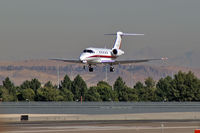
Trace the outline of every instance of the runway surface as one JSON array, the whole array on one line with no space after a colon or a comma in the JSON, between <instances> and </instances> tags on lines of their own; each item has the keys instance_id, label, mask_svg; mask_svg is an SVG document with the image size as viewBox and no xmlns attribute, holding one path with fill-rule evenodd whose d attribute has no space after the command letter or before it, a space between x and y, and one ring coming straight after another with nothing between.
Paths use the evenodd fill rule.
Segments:
<instances>
[{"instance_id":1,"label":"runway surface","mask_svg":"<svg viewBox=\"0 0 200 133\"><path fill-rule=\"evenodd\" d=\"M198 121L164 121L166 122L160 121L96 121L90 122L91 121L73 122L69 122L22 122L5 124L1 124L0 129L1 129L5 130L1 132L8 133L72 133L124 133L181 133L193 133L195 129L200 128L200 122Z\"/></svg>"},{"instance_id":2,"label":"runway surface","mask_svg":"<svg viewBox=\"0 0 200 133\"><path fill-rule=\"evenodd\" d=\"M82 102L84 103L78 102L0 102L0 114L122 114L143 113L152 113L173 112L199 112L200 108L200 102Z\"/></svg>"}]
</instances>

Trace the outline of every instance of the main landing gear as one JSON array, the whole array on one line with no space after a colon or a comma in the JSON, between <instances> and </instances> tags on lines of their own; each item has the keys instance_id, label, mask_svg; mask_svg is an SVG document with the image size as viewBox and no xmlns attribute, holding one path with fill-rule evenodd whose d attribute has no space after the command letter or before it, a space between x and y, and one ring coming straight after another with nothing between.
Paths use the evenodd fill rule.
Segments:
<instances>
[{"instance_id":1,"label":"main landing gear","mask_svg":"<svg viewBox=\"0 0 200 133\"><path fill-rule=\"evenodd\" d=\"M88 65L89 72L93 72L94 68L93 69L92 65ZM115 70L113 66L110 66L110 72L114 72ZM83 67L84 71L86 68L85 64Z\"/></svg>"}]
</instances>

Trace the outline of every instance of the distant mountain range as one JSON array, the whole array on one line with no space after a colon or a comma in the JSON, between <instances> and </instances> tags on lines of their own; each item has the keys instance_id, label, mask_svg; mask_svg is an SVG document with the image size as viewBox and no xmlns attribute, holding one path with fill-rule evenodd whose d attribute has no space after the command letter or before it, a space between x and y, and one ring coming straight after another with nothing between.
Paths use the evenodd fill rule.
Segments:
<instances>
[{"instance_id":1,"label":"distant mountain range","mask_svg":"<svg viewBox=\"0 0 200 133\"><path fill-rule=\"evenodd\" d=\"M200 68L200 49L192 49L194 50L189 50L183 53L179 53L178 55L174 56L172 56L172 55L168 57L170 59L166 62L170 65L176 66L189 67L196 68ZM145 47L132 54L131 57L138 58L147 58L145 57L152 58L160 58L161 54L162 55L164 54L160 52L159 49L153 48L149 46ZM154 61L153 64L155 64ZM150 64L152 64L151 62Z\"/></svg>"},{"instance_id":2,"label":"distant mountain range","mask_svg":"<svg viewBox=\"0 0 200 133\"><path fill-rule=\"evenodd\" d=\"M173 59L172 58L172 63L174 64L178 64L179 66L183 66L196 68L200 68L200 50L199 52L194 50L186 52L181 56L178 56Z\"/></svg>"},{"instance_id":3,"label":"distant mountain range","mask_svg":"<svg viewBox=\"0 0 200 133\"><path fill-rule=\"evenodd\" d=\"M27 60L23 61L0 61L0 82L2 85L2 81L6 78L4 77L10 77L11 80L17 85L21 84L23 81L27 80L31 80L32 78L36 78L40 80L43 85L46 81L50 81L54 84L57 84L58 78L58 67L59 69L59 76L61 81L66 73L67 73L72 80L78 74L80 74L87 83L89 86L96 85L98 81L104 80L105 81L107 80L112 86L115 80L116 80L118 76L121 76L128 86L133 86L137 81L141 81L143 82L146 78L151 77L155 80L159 80L161 77L172 76L178 72L180 70L187 72L190 70L198 77L200 78L200 68L194 68L178 66L174 66L164 63L160 63L160 67L159 65L146 63L145 64L125 65L121 65L115 66L115 72L111 73L109 72L109 68L108 66L107 73L106 75L106 67L102 65L97 66L92 74L86 70L83 70L82 65L63 63L65 62L58 62L47 60ZM188 57L193 56L193 52L192 54L188 53Z\"/></svg>"}]
</instances>

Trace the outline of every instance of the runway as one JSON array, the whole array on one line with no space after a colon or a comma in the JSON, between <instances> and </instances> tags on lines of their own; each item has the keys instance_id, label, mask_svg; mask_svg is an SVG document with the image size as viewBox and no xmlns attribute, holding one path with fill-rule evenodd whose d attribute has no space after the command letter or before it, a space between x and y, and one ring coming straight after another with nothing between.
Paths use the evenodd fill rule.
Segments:
<instances>
[{"instance_id":1,"label":"runway","mask_svg":"<svg viewBox=\"0 0 200 133\"><path fill-rule=\"evenodd\" d=\"M200 108L200 102L81 102L29 102L1 102L0 105L0 114L125 114L146 113L157 113L176 112L199 112Z\"/></svg>"},{"instance_id":2,"label":"runway","mask_svg":"<svg viewBox=\"0 0 200 133\"><path fill-rule=\"evenodd\" d=\"M167 103L163 102L159 103L143 102L136 103L110 102L100 103L102 102L92 103L66 102L26 102L28 103L22 102L17 103L15 102L11 102L7 103L0 103L0 116L1 120L8 123L0 124L0 133L68 133L194 133L194 129L200 128L200 102L172 103ZM29 114L29 121L21 121L19 117L23 114Z\"/></svg>"},{"instance_id":3,"label":"runway","mask_svg":"<svg viewBox=\"0 0 200 133\"><path fill-rule=\"evenodd\" d=\"M87 121L77 122L71 121L73 122L23 122L4 124L1 125L1 129L4 129L4 133L50 133L72 133L70 132L77 133L113 133L111 132L120 133L172 133L193 133L195 129L200 128L200 122L198 121L164 121L112 121L97 121L93 122Z\"/></svg>"}]
</instances>

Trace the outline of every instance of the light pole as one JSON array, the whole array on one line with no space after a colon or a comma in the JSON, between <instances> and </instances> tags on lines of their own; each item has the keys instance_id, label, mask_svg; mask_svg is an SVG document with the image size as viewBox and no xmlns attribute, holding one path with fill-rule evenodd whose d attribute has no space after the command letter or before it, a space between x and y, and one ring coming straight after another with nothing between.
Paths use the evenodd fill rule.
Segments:
<instances>
[{"instance_id":1,"label":"light pole","mask_svg":"<svg viewBox=\"0 0 200 133\"><path fill-rule=\"evenodd\" d=\"M107 83L107 65L105 65L105 80Z\"/></svg>"},{"instance_id":2,"label":"light pole","mask_svg":"<svg viewBox=\"0 0 200 133\"><path fill-rule=\"evenodd\" d=\"M60 71L59 73L60 69L59 71L60 68L58 64L57 69L57 87L59 90L60 84Z\"/></svg>"}]
</instances>

